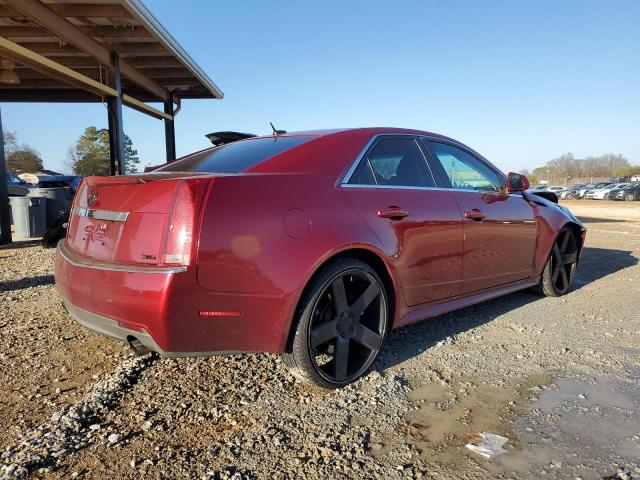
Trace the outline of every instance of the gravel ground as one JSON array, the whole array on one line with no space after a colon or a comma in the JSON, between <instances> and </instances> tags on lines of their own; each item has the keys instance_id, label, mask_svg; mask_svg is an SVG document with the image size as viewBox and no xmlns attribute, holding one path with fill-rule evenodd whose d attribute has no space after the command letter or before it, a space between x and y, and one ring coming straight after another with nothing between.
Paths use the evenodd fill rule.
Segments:
<instances>
[{"instance_id":1,"label":"gravel ground","mask_svg":"<svg viewBox=\"0 0 640 480\"><path fill-rule=\"evenodd\" d=\"M242 478L605 478L640 478L640 203L566 202L588 224L588 240L574 291L560 299L545 299L524 291L393 332L375 369L357 384L336 392L320 392L295 381L275 355L251 355L190 359L163 359L156 356L132 357L126 346L83 330L61 309L52 281L53 252L28 242L0 250L0 422L0 478ZM463 448L470 437L485 431L507 436L507 453L488 461Z\"/></svg>"}]
</instances>

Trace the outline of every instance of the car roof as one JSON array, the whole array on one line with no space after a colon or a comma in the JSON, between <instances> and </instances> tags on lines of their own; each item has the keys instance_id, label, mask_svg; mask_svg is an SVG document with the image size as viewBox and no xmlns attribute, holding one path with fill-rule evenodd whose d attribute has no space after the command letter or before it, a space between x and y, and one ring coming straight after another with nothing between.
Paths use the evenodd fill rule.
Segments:
<instances>
[{"instance_id":1,"label":"car roof","mask_svg":"<svg viewBox=\"0 0 640 480\"><path fill-rule=\"evenodd\" d=\"M462 143L454 139L443 135L428 131L395 127L359 127L357 128L347 128L325 129L307 130L287 132L283 134L277 135L282 137L291 136L304 136L323 137L336 134L349 135L350 133L355 135L368 132L372 135L389 134L398 134L430 136L447 140L457 143ZM252 139L265 138L269 138L274 135L264 135L255 137Z\"/></svg>"}]
</instances>

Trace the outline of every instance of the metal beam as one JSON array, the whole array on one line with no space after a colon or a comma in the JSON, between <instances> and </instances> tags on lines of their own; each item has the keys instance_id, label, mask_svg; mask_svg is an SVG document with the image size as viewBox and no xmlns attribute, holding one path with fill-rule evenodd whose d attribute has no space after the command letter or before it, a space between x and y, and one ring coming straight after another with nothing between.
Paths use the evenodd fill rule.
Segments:
<instances>
[{"instance_id":1,"label":"metal beam","mask_svg":"<svg viewBox=\"0 0 640 480\"><path fill-rule=\"evenodd\" d=\"M125 18L131 18L130 12L120 5L115 4L93 5L69 4L51 4L51 8L59 15L63 17L102 17ZM0 6L0 17L18 17L20 12L13 8L8 6Z\"/></svg>"},{"instance_id":2,"label":"metal beam","mask_svg":"<svg viewBox=\"0 0 640 480\"><path fill-rule=\"evenodd\" d=\"M0 53L21 63L26 64L41 71L45 71L58 78L63 79L99 95L107 95L112 96L116 95L115 90L103 84L59 64L48 58L38 54L16 43L1 37L0 38Z\"/></svg>"},{"instance_id":3,"label":"metal beam","mask_svg":"<svg viewBox=\"0 0 640 480\"><path fill-rule=\"evenodd\" d=\"M159 119L172 119L172 117L161 111L153 107L126 94L123 94L123 100L125 104L129 107L147 114Z\"/></svg>"},{"instance_id":4,"label":"metal beam","mask_svg":"<svg viewBox=\"0 0 640 480\"><path fill-rule=\"evenodd\" d=\"M110 65L111 52L101 44L83 32L74 25L47 6L36 0L4 0L4 2L60 38L74 45L106 65ZM169 93L160 85L147 77L130 65L121 61L120 66L121 73L132 81L143 87L165 102Z\"/></svg>"},{"instance_id":5,"label":"metal beam","mask_svg":"<svg viewBox=\"0 0 640 480\"><path fill-rule=\"evenodd\" d=\"M172 117L172 120L166 119L164 120L165 132L166 158L167 162L175 161L176 157L175 138L175 132L174 125L175 117L174 112L173 95L170 91L169 100L164 103L164 112Z\"/></svg>"},{"instance_id":6,"label":"metal beam","mask_svg":"<svg viewBox=\"0 0 640 480\"><path fill-rule=\"evenodd\" d=\"M4 144L4 139L2 125L1 112L0 115L0 245L10 244L12 240L11 234L10 217L10 208L6 176L6 168Z\"/></svg>"},{"instance_id":7,"label":"metal beam","mask_svg":"<svg viewBox=\"0 0 640 480\"><path fill-rule=\"evenodd\" d=\"M112 56L112 63L114 67L113 74L113 84L116 91L117 95L108 99L109 130L110 152L110 163L111 175L120 175L124 174L124 137L122 117L122 89L118 55L114 53Z\"/></svg>"},{"instance_id":8,"label":"metal beam","mask_svg":"<svg viewBox=\"0 0 640 480\"><path fill-rule=\"evenodd\" d=\"M0 53L5 56L23 64L28 65L36 70L45 72L56 78L61 79L71 84L101 96L112 97L117 95L116 90L64 66L48 58L31 51L16 43L1 37L0 38ZM167 118L165 113L130 96L125 94L122 99L128 106L160 119Z\"/></svg>"},{"instance_id":9,"label":"metal beam","mask_svg":"<svg viewBox=\"0 0 640 480\"><path fill-rule=\"evenodd\" d=\"M83 26L76 26L79 30L88 35L95 38L117 38L121 40L124 38L145 38L152 37L150 33L142 27L134 26L129 27L125 26L95 26L91 27ZM40 38L44 41L51 41L57 38L44 28L30 25L24 26L14 26L0 26L0 36L12 38Z\"/></svg>"},{"instance_id":10,"label":"metal beam","mask_svg":"<svg viewBox=\"0 0 640 480\"><path fill-rule=\"evenodd\" d=\"M85 90L81 90L76 87L70 88L71 87L42 90L44 89L30 89L10 88L2 87L0 90L0 102L14 103L17 102L35 102L39 103L43 102L52 103L93 103L101 101L101 97L98 95Z\"/></svg>"}]
</instances>

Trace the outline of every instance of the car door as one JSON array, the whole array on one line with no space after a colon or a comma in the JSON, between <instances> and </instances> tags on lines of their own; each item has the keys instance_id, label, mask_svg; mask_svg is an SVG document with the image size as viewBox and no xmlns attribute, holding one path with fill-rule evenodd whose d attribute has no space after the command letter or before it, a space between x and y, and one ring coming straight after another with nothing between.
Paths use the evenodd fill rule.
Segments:
<instances>
[{"instance_id":1,"label":"car door","mask_svg":"<svg viewBox=\"0 0 640 480\"><path fill-rule=\"evenodd\" d=\"M344 194L384 246L396 269L407 305L411 306L459 295L462 270L463 229L461 215L452 192L435 188L435 181L427 162L424 148L416 137L408 135L396 136L382 135L374 138L358 158L341 184Z\"/></svg>"},{"instance_id":2,"label":"car door","mask_svg":"<svg viewBox=\"0 0 640 480\"><path fill-rule=\"evenodd\" d=\"M464 219L464 239L463 268L461 288L462 293L469 293L524 279L531 276L536 243L537 229L533 207L519 193L509 194L505 189L506 179L494 167L461 146L431 139L423 139L431 153L432 168L440 185L452 191Z\"/></svg>"}]
</instances>

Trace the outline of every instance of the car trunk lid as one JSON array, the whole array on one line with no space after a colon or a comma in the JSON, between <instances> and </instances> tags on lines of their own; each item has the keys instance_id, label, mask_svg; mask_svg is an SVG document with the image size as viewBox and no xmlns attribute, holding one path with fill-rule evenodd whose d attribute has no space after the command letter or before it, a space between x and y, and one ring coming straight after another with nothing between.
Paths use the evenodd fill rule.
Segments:
<instances>
[{"instance_id":1,"label":"car trunk lid","mask_svg":"<svg viewBox=\"0 0 640 480\"><path fill-rule=\"evenodd\" d=\"M158 173L152 174L111 177L86 177L76 195L72 209L67 236L68 246L80 255L106 261L125 263L164 264L189 264L195 255L201 208L213 179L211 175L180 173Z\"/></svg>"}]
</instances>

